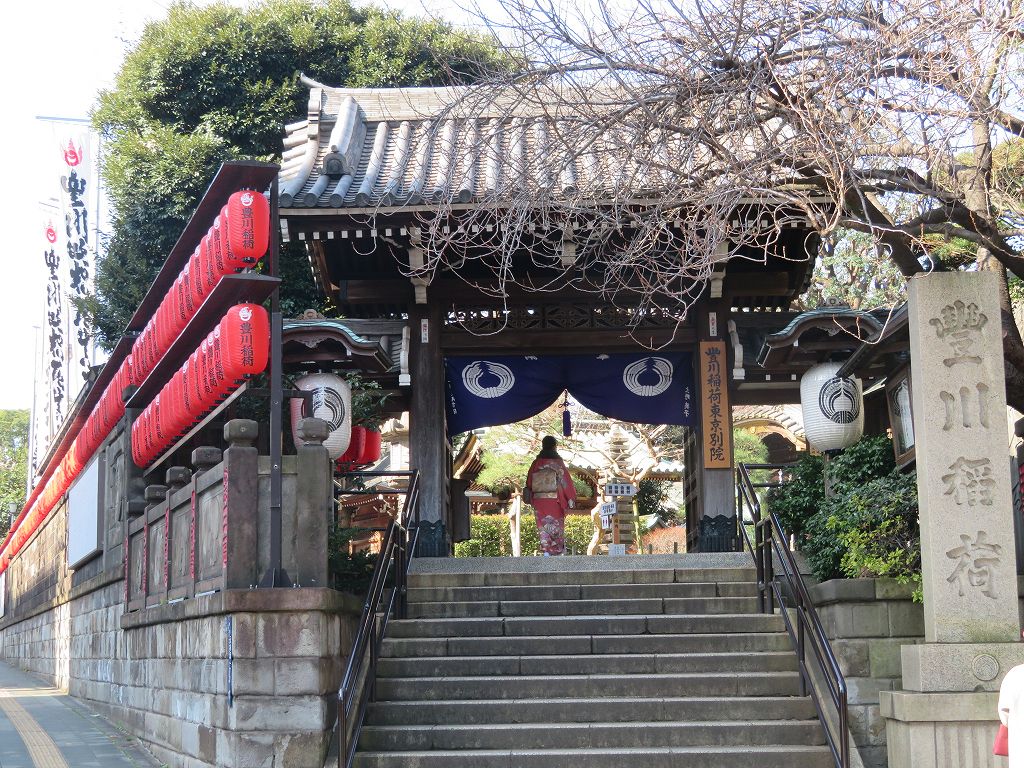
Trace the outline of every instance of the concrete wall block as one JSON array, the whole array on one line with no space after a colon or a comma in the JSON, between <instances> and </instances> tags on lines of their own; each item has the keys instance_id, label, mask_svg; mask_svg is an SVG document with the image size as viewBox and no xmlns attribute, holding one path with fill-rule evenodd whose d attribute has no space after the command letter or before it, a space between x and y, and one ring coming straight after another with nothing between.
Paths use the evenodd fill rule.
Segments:
<instances>
[{"instance_id":1,"label":"concrete wall block","mask_svg":"<svg viewBox=\"0 0 1024 768\"><path fill-rule=\"evenodd\" d=\"M835 613L835 636L849 638L884 637L889 635L889 617L885 604L847 604L839 606Z\"/></svg>"},{"instance_id":2,"label":"concrete wall block","mask_svg":"<svg viewBox=\"0 0 1024 768\"><path fill-rule=\"evenodd\" d=\"M881 717L879 707L875 705L859 705L849 707L850 728L853 733L858 747L884 745L886 741L885 736L885 719Z\"/></svg>"},{"instance_id":3,"label":"concrete wall block","mask_svg":"<svg viewBox=\"0 0 1024 768\"><path fill-rule=\"evenodd\" d=\"M233 655L235 659L244 658L256 658L256 642L258 619L256 614L246 613L233 614L232 644L233 648Z\"/></svg>"},{"instance_id":4,"label":"concrete wall block","mask_svg":"<svg viewBox=\"0 0 1024 768\"><path fill-rule=\"evenodd\" d=\"M925 633L924 622L924 605L907 601L891 601L886 604L889 612L889 634L893 637L923 637Z\"/></svg>"},{"instance_id":5,"label":"concrete wall block","mask_svg":"<svg viewBox=\"0 0 1024 768\"><path fill-rule=\"evenodd\" d=\"M207 765L216 763L217 759L216 749L217 741L215 729L198 723L189 722L182 724L182 752L186 755L183 759L185 764Z\"/></svg>"},{"instance_id":6,"label":"concrete wall block","mask_svg":"<svg viewBox=\"0 0 1024 768\"><path fill-rule=\"evenodd\" d=\"M145 737L148 741L152 741L174 751L180 751L181 745L181 723L179 719L148 711L145 715Z\"/></svg>"},{"instance_id":7,"label":"concrete wall block","mask_svg":"<svg viewBox=\"0 0 1024 768\"><path fill-rule=\"evenodd\" d=\"M323 668L322 660L318 658L288 658L274 660L274 693L279 696L304 695L319 695L329 693L330 689Z\"/></svg>"},{"instance_id":8,"label":"concrete wall block","mask_svg":"<svg viewBox=\"0 0 1024 768\"><path fill-rule=\"evenodd\" d=\"M273 733L241 733L219 730L216 735L217 739L216 747L217 755L226 756L222 761L221 765L244 766L248 768L275 768L275 738Z\"/></svg>"},{"instance_id":9,"label":"concrete wall block","mask_svg":"<svg viewBox=\"0 0 1024 768\"><path fill-rule=\"evenodd\" d=\"M256 655L263 658L283 656L316 656L327 655L327 633L323 614L314 612L298 613L262 614L257 618Z\"/></svg>"},{"instance_id":10,"label":"concrete wall block","mask_svg":"<svg viewBox=\"0 0 1024 768\"><path fill-rule=\"evenodd\" d=\"M256 696L239 696L235 698L231 726L233 731L285 732L322 731L326 726L327 713L325 701L320 696L296 696L278 697Z\"/></svg>"},{"instance_id":11,"label":"concrete wall block","mask_svg":"<svg viewBox=\"0 0 1024 768\"><path fill-rule=\"evenodd\" d=\"M876 678L897 678L901 676L901 648L907 641L902 638L880 638L868 640L869 650L870 670L869 675Z\"/></svg>"},{"instance_id":12,"label":"concrete wall block","mask_svg":"<svg viewBox=\"0 0 1024 768\"><path fill-rule=\"evenodd\" d=\"M848 702L852 705L873 705L877 707L879 700L879 692L893 690L894 683L893 679L879 679L867 677L862 678L852 677L846 679L848 690Z\"/></svg>"},{"instance_id":13,"label":"concrete wall block","mask_svg":"<svg viewBox=\"0 0 1024 768\"><path fill-rule=\"evenodd\" d=\"M233 663L233 691L235 696L252 695L273 695L275 691L275 664L264 660L248 659L235 659Z\"/></svg>"},{"instance_id":14,"label":"concrete wall block","mask_svg":"<svg viewBox=\"0 0 1024 768\"><path fill-rule=\"evenodd\" d=\"M844 676L870 676L869 654L868 649L870 640L833 640L831 645Z\"/></svg>"},{"instance_id":15,"label":"concrete wall block","mask_svg":"<svg viewBox=\"0 0 1024 768\"><path fill-rule=\"evenodd\" d=\"M280 758L281 768L306 768L306 766L320 766L323 762L323 756L326 751L326 739L322 733L309 733L283 736L278 736L276 743L276 753Z\"/></svg>"}]
</instances>

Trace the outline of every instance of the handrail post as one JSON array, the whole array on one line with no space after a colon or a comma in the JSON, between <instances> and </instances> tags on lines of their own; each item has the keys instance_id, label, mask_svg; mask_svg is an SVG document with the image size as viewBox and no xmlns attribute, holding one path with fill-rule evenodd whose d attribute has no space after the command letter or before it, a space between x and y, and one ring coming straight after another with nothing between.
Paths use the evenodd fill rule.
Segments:
<instances>
[{"instance_id":1,"label":"handrail post","mask_svg":"<svg viewBox=\"0 0 1024 768\"><path fill-rule=\"evenodd\" d=\"M768 585L765 579L764 556L765 547L763 526L760 525L761 517L759 506L755 502L753 516L755 527L755 568L758 587L758 610L761 614L766 612L766 592Z\"/></svg>"},{"instance_id":2,"label":"handrail post","mask_svg":"<svg viewBox=\"0 0 1024 768\"><path fill-rule=\"evenodd\" d=\"M372 616L370 630L370 641L369 645L370 663L367 675L367 681L369 688L367 695L369 703L376 701L376 674L375 674L377 663L377 625L378 621L377 617L376 606L371 606Z\"/></svg>"},{"instance_id":3,"label":"handrail post","mask_svg":"<svg viewBox=\"0 0 1024 768\"><path fill-rule=\"evenodd\" d=\"M764 548L763 552L764 562L763 567L767 600L766 613L775 613L775 595L773 587L774 577L773 550L774 544L773 539L774 535L773 526L770 524L764 526Z\"/></svg>"},{"instance_id":4,"label":"handrail post","mask_svg":"<svg viewBox=\"0 0 1024 768\"><path fill-rule=\"evenodd\" d=\"M798 619L797 626L798 636L797 641L799 664L801 672L800 679L800 696L806 696L808 692L809 674L806 662L805 629L805 616L802 607L798 611Z\"/></svg>"},{"instance_id":5,"label":"handrail post","mask_svg":"<svg viewBox=\"0 0 1024 768\"><path fill-rule=\"evenodd\" d=\"M347 760L349 752L348 727L348 716L347 695L339 695L338 708L339 706L337 726L339 730L338 739L339 746L337 768L347 768Z\"/></svg>"}]
</instances>

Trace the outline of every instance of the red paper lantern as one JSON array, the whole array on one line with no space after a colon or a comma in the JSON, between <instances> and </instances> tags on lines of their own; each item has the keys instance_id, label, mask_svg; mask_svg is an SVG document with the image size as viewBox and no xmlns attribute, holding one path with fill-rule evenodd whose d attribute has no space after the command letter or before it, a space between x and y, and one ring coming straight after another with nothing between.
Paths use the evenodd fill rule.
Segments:
<instances>
[{"instance_id":1,"label":"red paper lantern","mask_svg":"<svg viewBox=\"0 0 1024 768\"><path fill-rule=\"evenodd\" d=\"M338 460L338 464L358 464L365 447L367 436L367 431L365 427L358 425L353 425L351 431L351 439L348 447Z\"/></svg>"},{"instance_id":2,"label":"red paper lantern","mask_svg":"<svg viewBox=\"0 0 1024 768\"><path fill-rule=\"evenodd\" d=\"M382 437L379 431L368 429L364 429L365 435L363 449L356 463L361 464L370 464L378 461L381 457Z\"/></svg>"},{"instance_id":3,"label":"red paper lantern","mask_svg":"<svg viewBox=\"0 0 1024 768\"><path fill-rule=\"evenodd\" d=\"M262 194L249 190L242 190L231 195L221 214L222 224L226 232L227 267L238 269L253 265L266 253L269 241L270 217L269 203Z\"/></svg>"},{"instance_id":4,"label":"red paper lantern","mask_svg":"<svg viewBox=\"0 0 1024 768\"><path fill-rule=\"evenodd\" d=\"M221 348L222 352L223 370L228 381L234 383L246 377L260 373L266 368L269 355L269 341L270 331L268 314L262 306L254 304L241 304L230 308L220 324L222 340Z\"/></svg>"},{"instance_id":5,"label":"red paper lantern","mask_svg":"<svg viewBox=\"0 0 1024 768\"><path fill-rule=\"evenodd\" d=\"M203 272L204 268L200 257L201 246L198 246L189 261L189 283L192 293L192 298L194 309L197 310L202 304L208 294Z\"/></svg>"}]
</instances>

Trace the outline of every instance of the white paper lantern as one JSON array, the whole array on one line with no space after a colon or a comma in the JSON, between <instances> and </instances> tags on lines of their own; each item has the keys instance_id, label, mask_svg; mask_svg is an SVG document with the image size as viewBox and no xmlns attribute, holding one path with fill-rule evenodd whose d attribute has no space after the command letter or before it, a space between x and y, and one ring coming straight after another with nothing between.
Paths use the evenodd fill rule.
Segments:
<instances>
[{"instance_id":1,"label":"white paper lantern","mask_svg":"<svg viewBox=\"0 0 1024 768\"><path fill-rule=\"evenodd\" d=\"M329 435L324 443L332 460L336 459L342 455L348 447L351 439L351 388L346 380L334 374L318 373L304 376L295 382L296 388L313 393L310 412L306 416L321 419L328 423ZM303 399L293 398L290 403L293 440L297 446L301 443L297 433L297 425L302 416Z\"/></svg>"},{"instance_id":2,"label":"white paper lantern","mask_svg":"<svg viewBox=\"0 0 1024 768\"><path fill-rule=\"evenodd\" d=\"M809 369L801 379L800 390L805 436L812 447L820 451L836 450L848 447L859 440L863 433L863 402L861 381L856 378L840 378L836 376L841 363L823 363Z\"/></svg>"}]
</instances>

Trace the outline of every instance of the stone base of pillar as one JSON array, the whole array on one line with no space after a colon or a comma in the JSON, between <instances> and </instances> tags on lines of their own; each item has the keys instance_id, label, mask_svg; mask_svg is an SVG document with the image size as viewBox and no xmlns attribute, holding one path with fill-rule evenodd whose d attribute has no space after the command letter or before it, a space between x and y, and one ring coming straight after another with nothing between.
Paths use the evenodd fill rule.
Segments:
<instances>
[{"instance_id":1,"label":"stone base of pillar","mask_svg":"<svg viewBox=\"0 0 1024 768\"><path fill-rule=\"evenodd\" d=\"M1005 759L992 756L992 746L998 727L996 712L998 694L994 692L928 693L901 691L881 691L880 696L880 712L886 723L889 768L995 768L1005 765Z\"/></svg>"},{"instance_id":2,"label":"stone base of pillar","mask_svg":"<svg viewBox=\"0 0 1024 768\"><path fill-rule=\"evenodd\" d=\"M706 515L700 519L700 530L698 544L699 552L731 552L740 550L740 541L738 533L736 515Z\"/></svg>"},{"instance_id":3,"label":"stone base of pillar","mask_svg":"<svg viewBox=\"0 0 1024 768\"><path fill-rule=\"evenodd\" d=\"M1024 643L925 643L903 646L901 658L904 690L880 692L880 712L886 723L889 768L996 768L1006 763L992 755L992 746L998 727L997 705L999 685L1008 670L1024 661Z\"/></svg>"},{"instance_id":4,"label":"stone base of pillar","mask_svg":"<svg viewBox=\"0 0 1024 768\"><path fill-rule=\"evenodd\" d=\"M446 528L443 521L420 521L418 525L419 531L415 554L416 557L446 557L450 555L450 550Z\"/></svg>"}]
</instances>

